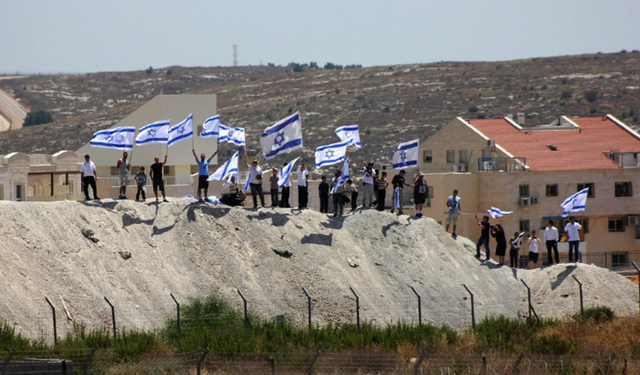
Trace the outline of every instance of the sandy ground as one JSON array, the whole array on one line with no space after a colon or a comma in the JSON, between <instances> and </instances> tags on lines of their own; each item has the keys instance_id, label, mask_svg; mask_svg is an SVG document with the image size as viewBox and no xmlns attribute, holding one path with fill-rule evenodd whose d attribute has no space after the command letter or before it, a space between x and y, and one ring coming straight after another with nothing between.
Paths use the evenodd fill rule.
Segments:
<instances>
[{"instance_id":1,"label":"sandy ground","mask_svg":"<svg viewBox=\"0 0 640 375\"><path fill-rule=\"evenodd\" d=\"M119 329L153 329L161 327L165 319L176 312L170 292L183 304L191 297L217 293L240 308L241 302L237 288L247 297L249 308L266 317L284 313L298 325L306 323L307 301L301 287L307 289L314 299L313 322L356 322L355 298L349 288L353 286L360 298L362 319L382 324L400 321L418 321L417 300L410 285L422 295L423 321L463 329L471 322L469 296L462 284L467 285L475 295L476 319L492 314L502 314L512 317L523 316L527 310L526 289L519 279L524 278L533 290L534 306L541 317L562 317L579 311L579 288L571 275L576 275L584 283L585 306L606 305L623 315L638 313L638 285L608 270L584 265L564 264L536 271L515 270L475 260L475 245L464 237L454 241L433 219L419 219L366 210L337 219L313 211L289 209L266 209L259 211L178 200L161 204L106 200L101 203L67 202L41 203L0 202L0 226L2 233L0 256L0 317L15 325L17 330L33 338L52 338L51 311L44 298L48 296L57 309L58 334L63 335L74 325L66 319L61 297L75 321L91 327L110 327L111 312L104 296L114 304ZM289 249L294 256L284 259L271 249ZM95 244L81 233L88 228L95 233ZM124 259L118 252L131 252L130 259Z\"/></svg>"}]
</instances>

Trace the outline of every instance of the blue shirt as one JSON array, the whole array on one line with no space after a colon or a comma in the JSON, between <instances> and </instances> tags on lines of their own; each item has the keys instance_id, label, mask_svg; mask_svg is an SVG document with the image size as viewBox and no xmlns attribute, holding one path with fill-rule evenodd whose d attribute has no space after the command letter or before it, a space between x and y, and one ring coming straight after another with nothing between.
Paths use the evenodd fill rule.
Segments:
<instances>
[{"instance_id":1,"label":"blue shirt","mask_svg":"<svg viewBox=\"0 0 640 375\"><path fill-rule=\"evenodd\" d=\"M202 161L198 160L197 162L199 169L199 175L202 176L208 176L208 168L209 162L206 158L205 161Z\"/></svg>"},{"instance_id":2,"label":"blue shirt","mask_svg":"<svg viewBox=\"0 0 640 375\"><path fill-rule=\"evenodd\" d=\"M451 207L449 211L451 213L458 213L459 211L459 205L460 197L458 196L455 197L455 200L453 196L451 196L448 198L450 207Z\"/></svg>"}]
</instances>

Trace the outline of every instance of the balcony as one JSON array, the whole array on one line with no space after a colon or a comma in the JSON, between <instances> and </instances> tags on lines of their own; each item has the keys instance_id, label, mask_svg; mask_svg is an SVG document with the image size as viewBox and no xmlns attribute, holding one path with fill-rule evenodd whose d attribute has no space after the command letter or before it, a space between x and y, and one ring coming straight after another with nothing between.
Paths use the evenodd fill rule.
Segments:
<instances>
[{"instance_id":1,"label":"balcony","mask_svg":"<svg viewBox=\"0 0 640 375\"><path fill-rule=\"evenodd\" d=\"M481 172L493 172L498 171L503 172L507 172L526 171L526 157L503 158L505 157L480 157L477 159L478 171Z\"/></svg>"}]
</instances>

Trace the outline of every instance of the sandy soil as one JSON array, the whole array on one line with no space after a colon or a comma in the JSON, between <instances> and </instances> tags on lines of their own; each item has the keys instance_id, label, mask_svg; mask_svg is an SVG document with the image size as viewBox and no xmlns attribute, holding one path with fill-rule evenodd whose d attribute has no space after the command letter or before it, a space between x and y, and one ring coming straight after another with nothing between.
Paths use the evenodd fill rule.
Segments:
<instances>
[{"instance_id":1,"label":"sandy soil","mask_svg":"<svg viewBox=\"0 0 640 375\"><path fill-rule=\"evenodd\" d=\"M637 313L637 285L611 271L584 265L563 264L537 271L515 270L475 260L474 244L463 237L453 240L433 219L419 219L366 210L341 218L330 218L317 212L286 209L266 209L259 211L178 200L161 204L106 200L101 203L65 202L44 203L0 202L0 227L2 231L0 251L0 317L14 324L19 331L33 338L52 338L51 311L44 298L48 296L57 309L59 335L65 334L74 325L66 319L61 296L73 319L90 327L110 327L111 310L103 298L107 297L116 307L116 318L119 329L151 329L161 327L164 320L176 312L170 292L183 304L190 297L218 293L239 308L241 303L237 288L248 298L249 308L265 316L284 314L298 324L306 324L306 300L301 288L305 287L314 299L313 322L355 322L355 299L349 288L353 286L360 298L362 319L382 324L400 321L417 321L417 300L409 286L413 286L422 295L423 321L465 328L471 323L470 302L464 283L475 293L476 319L488 314L502 314L512 317L521 316L527 311L526 290L519 278L524 278L533 290L534 306L541 317L562 317L579 311L578 285L571 276L575 274L584 284L585 306L606 305L623 315ZM294 256L284 259L271 249L289 249ZM93 230L96 243L84 236L82 230ZM132 257L125 259L119 253L129 251Z\"/></svg>"}]
</instances>

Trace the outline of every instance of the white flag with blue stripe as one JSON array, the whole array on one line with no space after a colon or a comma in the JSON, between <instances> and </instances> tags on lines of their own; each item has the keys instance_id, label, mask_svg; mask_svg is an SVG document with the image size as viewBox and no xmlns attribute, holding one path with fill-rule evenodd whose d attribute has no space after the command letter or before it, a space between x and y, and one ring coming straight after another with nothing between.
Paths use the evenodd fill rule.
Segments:
<instances>
[{"instance_id":1,"label":"white flag with blue stripe","mask_svg":"<svg viewBox=\"0 0 640 375\"><path fill-rule=\"evenodd\" d=\"M219 138L219 132L221 124L220 123L220 116L216 115L205 120L203 124L203 130L200 135L203 138Z\"/></svg>"},{"instance_id":2,"label":"white flag with blue stripe","mask_svg":"<svg viewBox=\"0 0 640 375\"><path fill-rule=\"evenodd\" d=\"M247 172L246 181L245 180L244 191L246 192L250 191L250 185L249 172ZM240 181L237 182L240 183Z\"/></svg>"},{"instance_id":3,"label":"white flag with blue stripe","mask_svg":"<svg viewBox=\"0 0 640 375\"><path fill-rule=\"evenodd\" d=\"M571 212L585 211L587 197L589 189L590 188L586 188L574 194L561 203L564 210L562 217L566 217Z\"/></svg>"},{"instance_id":4,"label":"white flag with blue stripe","mask_svg":"<svg viewBox=\"0 0 640 375\"><path fill-rule=\"evenodd\" d=\"M350 178L349 173L350 175L349 166L349 158L347 157L344 162L343 165L342 169L342 173L338 180L331 190L331 194L334 194L339 186L345 184Z\"/></svg>"},{"instance_id":5,"label":"white flag with blue stripe","mask_svg":"<svg viewBox=\"0 0 640 375\"><path fill-rule=\"evenodd\" d=\"M163 121L158 121L143 127L138 130L138 134L135 140L135 144L138 146L152 144L166 144L169 138L170 120L161 120Z\"/></svg>"},{"instance_id":6,"label":"white flag with blue stripe","mask_svg":"<svg viewBox=\"0 0 640 375\"><path fill-rule=\"evenodd\" d=\"M207 181L221 181L227 178L230 178L231 175L238 173L238 164L239 152L236 152L231 158L217 169L212 175L208 177Z\"/></svg>"},{"instance_id":7,"label":"white flag with blue stripe","mask_svg":"<svg viewBox=\"0 0 640 375\"><path fill-rule=\"evenodd\" d=\"M399 169L416 167L418 166L419 146L419 139L417 139L412 141L401 143L397 148L393 155L392 164L392 169Z\"/></svg>"},{"instance_id":8,"label":"white flag with blue stripe","mask_svg":"<svg viewBox=\"0 0 640 375\"><path fill-rule=\"evenodd\" d=\"M193 116L192 114L181 122L171 127L169 131L169 135L168 146L171 146L181 141L186 139L193 138Z\"/></svg>"},{"instance_id":9,"label":"white flag with blue stripe","mask_svg":"<svg viewBox=\"0 0 640 375\"><path fill-rule=\"evenodd\" d=\"M223 142L232 143L238 146L245 146L245 132L244 128L231 128L225 125L219 125L219 142Z\"/></svg>"},{"instance_id":10,"label":"white flag with blue stripe","mask_svg":"<svg viewBox=\"0 0 640 375\"><path fill-rule=\"evenodd\" d=\"M358 124L340 127L335 130L336 135L340 138L342 142L348 142L348 146L356 146L357 148L361 148L361 145Z\"/></svg>"},{"instance_id":11,"label":"white flag with blue stripe","mask_svg":"<svg viewBox=\"0 0 640 375\"><path fill-rule=\"evenodd\" d=\"M300 114L297 111L296 113L282 120L276 124L264 130L261 137L260 142L264 159L270 159L279 154L291 152L302 148L303 144L302 139L302 131Z\"/></svg>"},{"instance_id":12,"label":"white flag with blue stripe","mask_svg":"<svg viewBox=\"0 0 640 375\"><path fill-rule=\"evenodd\" d=\"M290 162L286 166L279 170L278 175L279 179L278 182L278 186L279 188L283 188L288 180L289 180L294 166L299 159L299 157Z\"/></svg>"},{"instance_id":13,"label":"white flag with blue stripe","mask_svg":"<svg viewBox=\"0 0 640 375\"><path fill-rule=\"evenodd\" d=\"M90 147L124 150L132 150L135 136L135 127L132 126L128 127L122 127L99 131L94 134L90 142Z\"/></svg>"},{"instance_id":14,"label":"white flag with blue stripe","mask_svg":"<svg viewBox=\"0 0 640 375\"><path fill-rule=\"evenodd\" d=\"M315 152L315 162L316 168L320 168L326 166L335 164L344 161L346 153L346 150L348 146L348 142L342 142L334 144L318 147Z\"/></svg>"},{"instance_id":15,"label":"white flag with blue stripe","mask_svg":"<svg viewBox=\"0 0 640 375\"><path fill-rule=\"evenodd\" d=\"M497 218L505 216L510 214L514 211L502 211L498 208L492 206L490 210L487 210L488 215L492 218Z\"/></svg>"}]
</instances>

